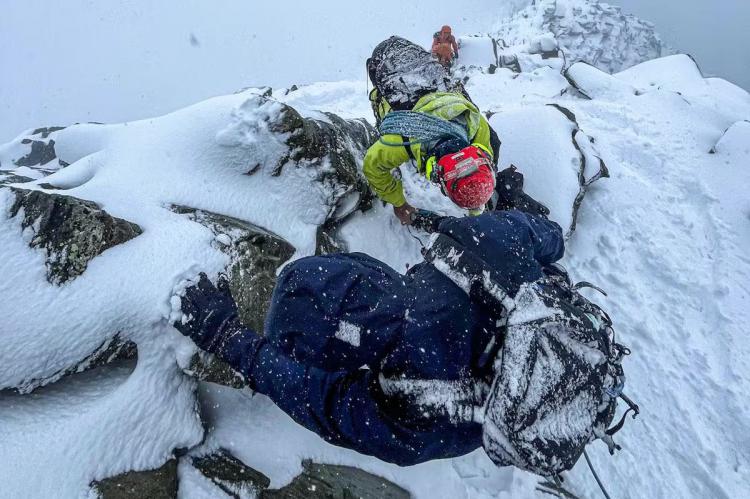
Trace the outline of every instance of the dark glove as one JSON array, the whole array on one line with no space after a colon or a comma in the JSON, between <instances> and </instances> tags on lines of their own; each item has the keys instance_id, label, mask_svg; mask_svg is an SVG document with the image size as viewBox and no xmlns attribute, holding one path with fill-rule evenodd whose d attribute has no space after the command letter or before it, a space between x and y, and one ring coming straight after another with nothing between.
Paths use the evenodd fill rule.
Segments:
<instances>
[{"instance_id":1,"label":"dark glove","mask_svg":"<svg viewBox=\"0 0 750 499\"><path fill-rule=\"evenodd\" d=\"M204 273L200 273L199 283L187 288L181 299L181 309L185 319L175 322L174 327L183 334L191 338L199 348L209 352L214 353L220 348L227 334L240 328L236 304L231 295L226 277L220 276L218 282L218 286L214 286Z\"/></svg>"},{"instance_id":2,"label":"dark glove","mask_svg":"<svg viewBox=\"0 0 750 499\"><path fill-rule=\"evenodd\" d=\"M403 225L411 225L413 217L416 212L416 209L407 203L405 203L399 207L394 207L394 213Z\"/></svg>"},{"instance_id":3,"label":"dark glove","mask_svg":"<svg viewBox=\"0 0 750 499\"><path fill-rule=\"evenodd\" d=\"M418 209L411 216L411 225L426 232L431 233L437 232L440 222L446 218L428 210Z\"/></svg>"},{"instance_id":4,"label":"dark glove","mask_svg":"<svg viewBox=\"0 0 750 499\"><path fill-rule=\"evenodd\" d=\"M518 171L515 166L511 166L497 173L496 182L496 191L499 196L494 210L509 210L516 209L528 213L545 217L551 212L546 206L534 199L523 191L524 179L523 174Z\"/></svg>"}]
</instances>

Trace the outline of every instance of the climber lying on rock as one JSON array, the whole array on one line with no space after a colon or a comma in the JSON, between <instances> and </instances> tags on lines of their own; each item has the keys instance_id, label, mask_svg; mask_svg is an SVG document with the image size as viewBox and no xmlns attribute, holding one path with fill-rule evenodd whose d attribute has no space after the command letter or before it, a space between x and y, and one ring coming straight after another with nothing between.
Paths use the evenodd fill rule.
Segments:
<instances>
[{"instance_id":1,"label":"climber lying on rock","mask_svg":"<svg viewBox=\"0 0 750 499\"><path fill-rule=\"evenodd\" d=\"M514 465L546 475L572 467L588 442L603 435L613 416L621 384L620 358L624 350L613 341L610 323L602 311L575 291L564 272L549 266L564 255L561 227L542 216L512 210L490 212L474 217L442 219L437 228L439 234L423 261L403 276L379 260L360 253L308 257L290 263L279 276L265 324L265 337L239 323L237 309L224 280L216 287L204 276L182 296L183 319L174 326L204 350L219 356L245 377L252 389L266 395L295 420L329 442L403 466L466 454L482 446L498 465Z\"/></svg>"}]
</instances>

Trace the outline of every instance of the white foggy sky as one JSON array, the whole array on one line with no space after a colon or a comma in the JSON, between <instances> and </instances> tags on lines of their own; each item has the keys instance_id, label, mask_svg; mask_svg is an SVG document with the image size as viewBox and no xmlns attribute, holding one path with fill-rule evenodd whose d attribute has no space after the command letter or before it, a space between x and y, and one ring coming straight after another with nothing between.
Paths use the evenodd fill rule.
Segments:
<instances>
[{"instance_id":1,"label":"white foggy sky","mask_svg":"<svg viewBox=\"0 0 750 499\"><path fill-rule=\"evenodd\" d=\"M625 12L634 14L654 23L662 38L679 51L689 53L695 57L706 76L720 76L750 91L750 0L615 0L608 3L621 6Z\"/></svg>"},{"instance_id":2,"label":"white foggy sky","mask_svg":"<svg viewBox=\"0 0 750 499\"><path fill-rule=\"evenodd\" d=\"M178 1L120 0L0 0L0 144L27 128L84 121L120 122L162 114L212 96L231 92L246 86L260 85L285 86L313 81L364 78L364 60L377 42L394 33L428 44L432 32L445 23L450 23L458 33L488 31L510 6L526 0L472 0L469 8L458 0L356 2L347 0L310 1L292 0L182 0ZM718 75L750 89L750 4L750 0L619 0L624 9L654 22L664 38L676 48L695 55L705 73ZM200 45L190 45L191 33Z\"/></svg>"}]
</instances>

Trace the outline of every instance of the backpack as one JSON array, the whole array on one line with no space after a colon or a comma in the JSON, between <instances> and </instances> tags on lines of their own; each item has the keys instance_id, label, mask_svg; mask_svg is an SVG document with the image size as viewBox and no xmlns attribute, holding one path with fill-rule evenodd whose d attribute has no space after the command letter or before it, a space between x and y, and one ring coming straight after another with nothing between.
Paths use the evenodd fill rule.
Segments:
<instances>
[{"instance_id":1,"label":"backpack","mask_svg":"<svg viewBox=\"0 0 750 499\"><path fill-rule=\"evenodd\" d=\"M448 72L430 53L420 46L401 37L392 36L375 47L371 56L367 61L367 69L370 80L377 91L377 97L386 100L393 110L411 110L421 97L429 93L438 92L448 92L457 88L455 83Z\"/></svg>"},{"instance_id":2,"label":"backpack","mask_svg":"<svg viewBox=\"0 0 750 499\"><path fill-rule=\"evenodd\" d=\"M510 465L545 476L554 476L573 467L583 453L587 444L597 439L604 440L612 454L618 448L611 436L621 429L627 414L632 410L636 416L640 409L622 393L625 379L621 361L630 351L615 341L611 320L602 309L579 293L580 287L595 287L587 283L573 285L564 269L555 265L548 267L540 280L523 285L513 298L493 278L493 270L482 260L445 234L439 234L425 256L438 270L469 293L473 301L497 318L496 334L481 356L478 368L486 370L491 365L491 389L479 411L483 434L483 449L498 466ZM619 397L630 406L618 424L610 429Z\"/></svg>"}]
</instances>

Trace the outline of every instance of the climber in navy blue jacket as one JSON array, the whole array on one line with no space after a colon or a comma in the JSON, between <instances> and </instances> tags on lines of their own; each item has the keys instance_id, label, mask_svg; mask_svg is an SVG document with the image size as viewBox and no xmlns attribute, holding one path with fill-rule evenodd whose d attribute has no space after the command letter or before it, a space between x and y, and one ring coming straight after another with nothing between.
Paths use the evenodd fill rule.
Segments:
<instances>
[{"instance_id":1,"label":"climber in navy blue jacket","mask_svg":"<svg viewBox=\"0 0 750 499\"><path fill-rule=\"evenodd\" d=\"M268 396L293 419L330 442L404 466L467 454L482 445L482 426L475 419L473 408L481 405L492 376L478 367L478 359L492 338L493 318L460 287L427 261L416 265L404 276L379 261L361 253L307 257L289 264L279 277L267 316L264 337L238 323L236 306L223 280L216 288L203 274L198 284L186 290L181 302L185 319L174 326L195 341L198 346L221 357L245 377L253 389ZM474 217L443 219L438 229L487 262L512 297L522 284L542 278L542 268L563 257L564 248L561 227L545 218L513 210L492 212Z\"/></svg>"}]
</instances>

